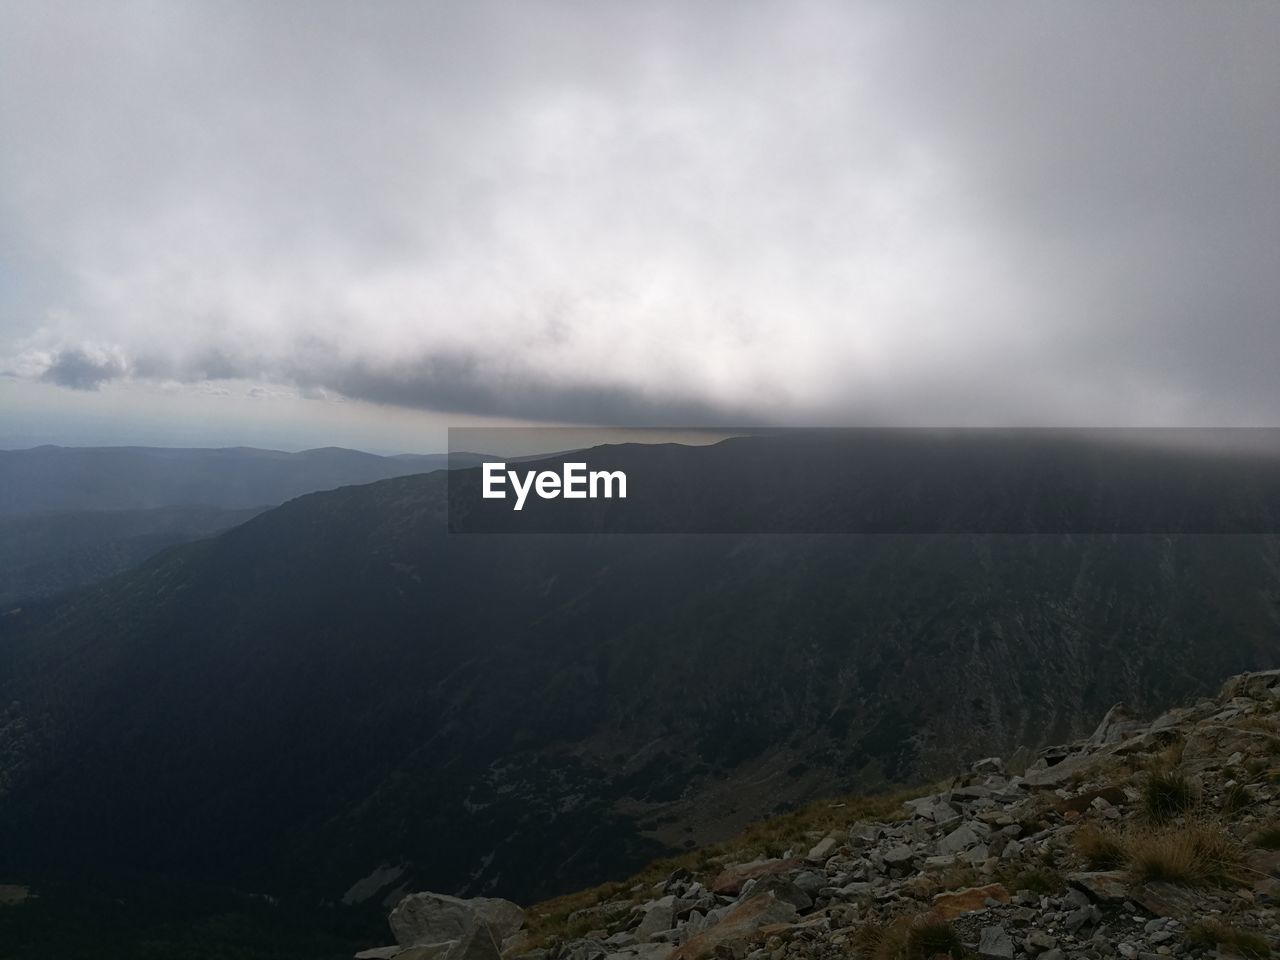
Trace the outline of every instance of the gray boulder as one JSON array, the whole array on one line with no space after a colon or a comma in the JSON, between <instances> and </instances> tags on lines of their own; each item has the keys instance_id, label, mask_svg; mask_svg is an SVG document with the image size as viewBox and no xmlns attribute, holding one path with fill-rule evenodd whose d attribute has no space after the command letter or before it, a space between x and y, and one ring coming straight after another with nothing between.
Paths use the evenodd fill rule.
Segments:
<instances>
[{"instance_id":1,"label":"gray boulder","mask_svg":"<svg viewBox=\"0 0 1280 960\"><path fill-rule=\"evenodd\" d=\"M639 925L635 931L635 935L639 941L644 942L659 933L671 930L675 919L676 898L670 894L646 905L644 913Z\"/></svg>"},{"instance_id":2,"label":"gray boulder","mask_svg":"<svg viewBox=\"0 0 1280 960\"><path fill-rule=\"evenodd\" d=\"M390 915L389 922L397 943L403 946L440 943L452 940L460 941L472 935L477 924L483 925L496 944L520 929L524 923L524 911L511 901L495 898L463 899L442 894L424 892L404 897Z\"/></svg>"},{"instance_id":3,"label":"gray boulder","mask_svg":"<svg viewBox=\"0 0 1280 960\"><path fill-rule=\"evenodd\" d=\"M981 838L970 823L960 825L940 841L937 846L938 854L943 855L954 855L977 845L981 842Z\"/></svg>"},{"instance_id":4,"label":"gray boulder","mask_svg":"<svg viewBox=\"0 0 1280 960\"><path fill-rule=\"evenodd\" d=\"M981 929L978 951L979 956L991 960L1010 960L1014 956L1015 948L1012 939L1002 926L988 926Z\"/></svg>"}]
</instances>

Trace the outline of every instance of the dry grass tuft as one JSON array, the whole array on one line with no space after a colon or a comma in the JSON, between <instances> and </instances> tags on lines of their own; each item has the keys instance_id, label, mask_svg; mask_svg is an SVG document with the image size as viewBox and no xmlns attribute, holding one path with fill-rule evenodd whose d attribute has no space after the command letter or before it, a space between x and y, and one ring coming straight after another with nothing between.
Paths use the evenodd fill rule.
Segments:
<instances>
[{"instance_id":1,"label":"dry grass tuft","mask_svg":"<svg viewBox=\"0 0 1280 960\"><path fill-rule=\"evenodd\" d=\"M1072 836L1072 844L1075 851L1091 870L1109 870L1123 866L1128 856L1123 837L1114 829L1103 829L1094 824L1086 824L1078 829Z\"/></svg>"},{"instance_id":2,"label":"dry grass tuft","mask_svg":"<svg viewBox=\"0 0 1280 960\"><path fill-rule=\"evenodd\" d=\"M854 956L868 960L928 960L939 955L960 958L966 955L961 940L949 923L931 920L925 917L903 916L887 924L868 923L855 934Z\"/></svg>"},{"instance_id":3,"label":"dry grass tuft","mask_svg":"<svg viewBox=\"0 0 1280 960\"><path fill-rule=\"evenodd\" d=\"M1155 758L1152 766L1155 771L1168 771L1180 766L1183 757L1185 745L1185 737L1181 734L1174 734L1167 744Z\"/></svg>"},{"instance_id":4,"label":"dry grass tuft","mask_svg":"<svg viewBox=\"0 0 1280 960\"><path fill-rule=\"evenodd\" d=\"M1065 891L1067 884L1061 873L1051 866L1045 865L1015 872L1011 870L997 872L995 879L999 882L1011 893L1016 893L1022 889L1038 894L1053 894Z\"/></svg>"},{"instance_id":5,"label":"dry grass tuft","mask_svg":"<svg viewBox=\"0 0 1280 960\"><path fill-rule=\"evenodd\" d=\"M1161 881L1190 886L1235 886L1241 883L1242 852L1238 844L1219 827L1200 822L1186 821L1157 828L1133 832L1123 838L1127 867L1132 877L1138 882Z\"/></svg>"},{"instance_id":6,"label":"dry grass tuft","mask_svg":"<svg viewBox=\"0 0 1280 960\"><path fill-rule=\"evenodd\" d=\"M1221 804L1221 810L1224 815L1229 816L1248 808L1253 802L1253 798L1243 784L1235 783L1224 792Z\"/></svg>"},{"instance_id":7,"label":"dry grass tuft","mask_svg":"<svg viewBox=\"0 0 1280 960\"><path fill-rule=\"evenodd\" d=\"M1210 949L1225 947L1230 951L1249 960L1256 960L1271 956L1271 948L1266 938L1257 933L1227 926L1217 921L1203 921L1188 928L1186 935L1186 942L1189 946Z\"/></svg>"},{"instance_id":8,"label":"dry grass tuft","mask_svg":"<svg viewBox=\"0 0 1280 960\"><path fill-rule=\"evenodd\" d=\"M1154 823L1162 823L1190 811L1195 804L1195 796L1190 784L1182 774L1171 770L1154 769L1143 787L1142 798L1143 809L1148 819Z\"/></svg>"}]
</instances>

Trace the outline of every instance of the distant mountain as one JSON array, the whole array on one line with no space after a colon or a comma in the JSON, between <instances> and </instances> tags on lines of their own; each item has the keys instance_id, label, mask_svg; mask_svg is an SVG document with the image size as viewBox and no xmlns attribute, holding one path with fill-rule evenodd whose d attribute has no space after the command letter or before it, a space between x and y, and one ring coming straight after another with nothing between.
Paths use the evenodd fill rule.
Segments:
<instances>
[{"instance_id":1,"label":"distant mountain","mask_svg":"<svg viewBox=\"0 0 1280 960\"><path fill-rule=\"evenodd\" d=\"M134 447L68 447L44 446L25 450L0 451L0 515L93 510L142 510L176 506L200 506L239 509L278 504L304 493L440 469L446 466L480 462L474 454L445 454L381 456L340 448L322 448L295 453L249 448L194 449Z\"/></svg>"},{"instance_id":2,"label":"distant mountain","mask_svg":"<svg viewBox=\"0 0 1280 960\"><path fill-rule=\"evenodd\" d=\"M618 875L658 852L725 837L750 819L828 792L928 780L971 758L1078 737L1117 700L1143 712L1211 688L1223 677L1280 660L1280 541L1275 536L945 535L828 536L447 534L446 474L436 472L302 496L209 540L173 548L123 576L0 618L0 860L14 870L110 863L234 883L247 890L308 890L333 899L381 864L406 866L405 882L431 889L532 898ZM766 436L730 441L758 472L803 469L803 451ZM1150 469L1104 471L1094 501L1139 502ZM685 479L725 451L627 448L626 457L664 459ZM867 511L867 490L825 480L809 511ZM1043 488L1012 486L1007 495L1035 514ZM964 514L964 486L930 485L955 500L945 517ZM952 454L919 451L921 470L940 468ZM742 508L760 510L761 477Z\"/></svg>"},{"instance_id":3,"label":"distant mountain","mask_svg":"<svg viewBox=\"0 0 1280 960\"><path fill-rule=\"evenodd\" d=\"M268 507L229 509L213 507L168 507L145 510L77 511L19 516L0 516L0 605L49 596L129 569L169 546L211 536L247 520L261 512Z\"/></svg>"},{"instance_id":4,"label":"distant mountain","mask_svg":"<svg viewBox=\"0 0 1280 960\"><path fill-rule=\"evenodd\" d=\"M40 598L129 569L166 547L216 534L292 497L320 490L479 462L478 456L466 454L379 456L335 447L294 453L247 448L187 449L129 447L73 448L46 446L28 450L0 451L0 605Z\"/></svg>"}]
</instances>

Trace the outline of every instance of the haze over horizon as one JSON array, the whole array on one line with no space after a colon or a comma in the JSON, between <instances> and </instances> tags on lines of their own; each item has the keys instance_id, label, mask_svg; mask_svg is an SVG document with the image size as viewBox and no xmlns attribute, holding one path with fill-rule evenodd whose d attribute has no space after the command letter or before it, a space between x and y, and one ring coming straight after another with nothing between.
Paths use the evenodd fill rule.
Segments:
<instances>
[{"instance_id":1,"label":"haze over horizon","mask_svg":"<svg viewBox=\"0 0 1280 960\"><path fill-rule=\"evenodd\" d=\"M126 2L109 6L2 1L0 24L0 447L48 442L309 447L336 444L383 452L442 450L445 425L526 422L680 425L858 423L881 424L1273 425L1279 423L1280 190L1279 6L1167 4L1163 8L922 3L598 4L483 2L463 6Z\"/></svg>"}]
</instances>

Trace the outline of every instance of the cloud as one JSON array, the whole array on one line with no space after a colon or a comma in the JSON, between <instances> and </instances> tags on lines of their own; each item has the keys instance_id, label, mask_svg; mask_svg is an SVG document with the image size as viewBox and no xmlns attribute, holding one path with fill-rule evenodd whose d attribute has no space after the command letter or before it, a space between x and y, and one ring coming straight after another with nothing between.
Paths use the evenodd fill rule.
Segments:
<instances>
[{"instance_id":1,"label":"cloud","mask_svg":"<svg viewBox=\"0 0 1280 960\"><path fill-rule=\"evenodd\" d=\"M40 377L42 381L77 390L96 390L102 383L124 376L126 372L124 364L117 357L101 355L93 357L83 349L72 347L60 351L50 358Z\"/></svg>"},{"instance_id":2,"label":"cloud","mask_svg":"<svg viewBox=\"0 0 1280 960\"><path fill-rule=\"evenodd\" d=\"M1280 292L1280 114L1273 109L1280 7L949 4L479 2L446 7L416 3L274 5L178 2L8 4L0 12L0 238L19 282L0 294L0 365L70 387L90 388L112 377L183 381L239 380L447 412L617 423L831 422L1276 422Z\"/></svg>"}]
</instances>

